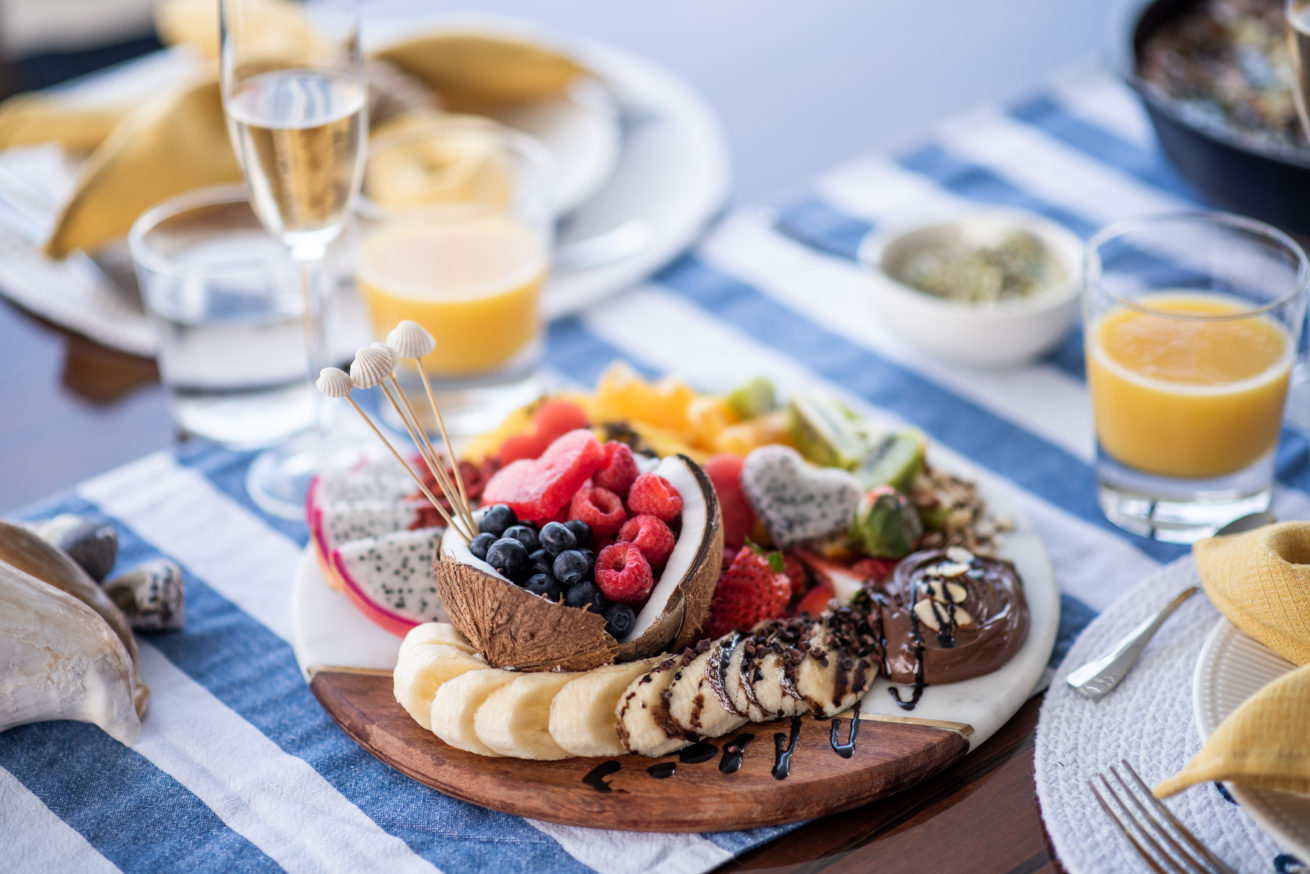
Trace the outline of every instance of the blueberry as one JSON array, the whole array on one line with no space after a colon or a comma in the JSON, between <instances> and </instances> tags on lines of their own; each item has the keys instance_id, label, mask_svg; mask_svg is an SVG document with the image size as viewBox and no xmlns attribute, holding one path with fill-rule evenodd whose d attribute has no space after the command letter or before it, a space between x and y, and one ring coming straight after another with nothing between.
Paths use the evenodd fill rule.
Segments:
<instances>
[{"instance_id":1,"label":"blueberry","mask_svg":"<svg viewBox=\"0 0 1310 874\"><path fill-rule=\"evenodd\" d=\"M517 516L509 506L502 504L497 504L486 510L479 523L480 531L490 533L498 537L502 535L506 529L518 523Z\"/></svg>"},{"instance_id":2,"label":"blueberry","mask_svg":"<svg viewBox=\"0 0 1310 874\"><path fill-rule=\"evenodd\" d=\"M532 564L532 573L542 573L553 576L553 565L554 557L544 549L540 549L531 552L529 557Z\"/></svg>"},{"instance_id":3,"label":"blueberry","mask_svg":"<svg viewBox=\"0 0 1310 874\"><path fill-rule=\"evenodd\" d=\"M519 541L511 538L501 538L493 543L487 551L486 560L491 566L506 577L513 581L520 581L531 568L528 550Z\"/></svg>"},{"instance_id":4,"label":"blueberry","mask_svg":"<svg viewBox=\"0 0 1310 874\"><path fill-rule=\"evenodd\" d=\"M530 554L540 548L536 530L528 524L516 524L506 529L501 536L517 540L523 544Z\"/></svg>"},{"instance_id":5,"label":"blueberry","mask_svg":"<svg viewBox=\"0 0 1310 874\"><path fill-rule=\"evenodd\" d=\"M616 603L611 605L605 612L606 624L606 631L615 638L621 640L630 633L635 623L635 614L631 606Z\"/></svg>"},{"instance_id":6,"label":"blueberry","mask_svg":"<svg viewBox=\"0 0 1310 874\"><path fill-rule=\"evenodd\" d=\"M587 581L582 581L570 587L565 594L564 603L568 606L579 608L588 608L595 612L603 612L605 601L604 597L594 583Z\"/></svg>"},{"instance_id":7,"label":"blueberry","mask_svg":"<svg viewBox=\"0 0 1310 874\"><path fill-rule=\"evenodd\" d=\"M523 588L527 591L557 603L563 590L559 583L553 576L543 573L535 573L525 582Z\"/></svg>"},{"instance_id":8,"label":"blueberry","mask_svg":"<svg viewBox=\"0 0 1310 874\"><path fill-rule=\"evenodd\" d=\"M584 548L578 550L587 563L586 578L594 579L594 570L597 557L596 553L592 550L588 548Z\"/></svg>"},{"instance_id":9,"label":"blueberry","mask_svg":"<svg viewBox=\"0 0 1310 874\"><path fill-rule=\"evenodd\" d=\"M575 534L567 525L557 522L549 522L541 529L540 538L541 546L552 555L558 555L567 550L574 549L579 545Z\"/></svg>"},{"instance_id":10,"label":"blueberry","mask_svg":"<svg viewBox=\"0 0 1310 874\"><path fill-rule=\"evenodd\" d=\"M589 526L583 520L570 520L563 523L574 535L578 547L587 547L591 545L593 541L593 533Z\"/></svg>"},{"instance_id":11,"label":"blueberry","mask_svg":"<svg viewBox=\"0 0 1310 874\"><path fill-rule=\"evenodd\" d=\"M566 550L558 555L554 560L553 567L554 574L559 581L568 587L578 584L585 580L589 575L591 566L584 554L578 550Z\"/></svg>"},{"instance_id":12,"label":"blueberry","mask_svg":"<svg viewBox=\"0 0 1310 874\"><path fill-rule=\"evenodd\" d=\"M469 549L472 554L479 559L486 560L487 553L489 548L498 538L494 534L485 532L475 536L469 544Z\"/></svg>"}]
</instances>

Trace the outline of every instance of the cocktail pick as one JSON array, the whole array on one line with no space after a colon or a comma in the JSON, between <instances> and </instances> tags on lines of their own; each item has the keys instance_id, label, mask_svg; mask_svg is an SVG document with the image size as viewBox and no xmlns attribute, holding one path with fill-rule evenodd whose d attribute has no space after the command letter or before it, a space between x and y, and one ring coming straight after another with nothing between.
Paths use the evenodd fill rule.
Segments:
<instances>
[{"instance_id":1,"label":"cocktail pick","mask_svg":"<svg viewBox=\"0 0 1310 874\"><path fill-rule=\"evenodd\" d=\"M476 533L476 524L463 487L457 488L452 481L441 456L437 453L430 442L417 414L394 373L398 355L389 345L374 342L367 348L368 370L384 376L380 385L396 408L434 477L454 509L460 514L470 534ZM450 452L451 468L458 466L453 452ZM394 390L394 398L388 389L386 380L390 380L391 386Z\"/></svg>"},{"instance_id":2,"label":"cocktail pick","mask_svg":"<svg viewBox=\"0 0 1310 874\"><path fill-rule=\"evenodd\" d=\"M437 343L431 333L412 320L403 320L388 334L387 343L400 359L413 359L438 426L447 451L453 460L456 456L445 423L428 377L421 360L435 349ZM468 506L467 490L457 462L452 465L462 502Z\"/></svg>"},{"instance_id":3,"label":"cocktail pick","mask_svg":"<svg viewBox=\"0 0 1310 874\"><path fill-rule=\"evenodd\" d=\"M447 524L451 527L467 542L469 538L453 521L420 477L410 466L350 394L355 385L350 375L338 368L330 367L321 370L315 384L319 391L328 398L343 399L347 400L359 415L415 482L421 492L425 496Z\"/></svg>"},{"instance_id":4,"label":"cocktail pick","mask_svg":"<svg viewBox=\"0 0 1310 874\"><path fill-rule=\"evenodd\" d=\"M351 366L350 379L356 388L379 387L396 412L437 485L449 502L466 540L474 535L476 527L471 518L471 514L460 502L458 493L446 474L445 466L436 455L409 403L394 376L397 357L394 351L385 344L375 343L359 349ZM393 393L387 382L389 378L397 390Z\"/></svg>"}]
</instances>

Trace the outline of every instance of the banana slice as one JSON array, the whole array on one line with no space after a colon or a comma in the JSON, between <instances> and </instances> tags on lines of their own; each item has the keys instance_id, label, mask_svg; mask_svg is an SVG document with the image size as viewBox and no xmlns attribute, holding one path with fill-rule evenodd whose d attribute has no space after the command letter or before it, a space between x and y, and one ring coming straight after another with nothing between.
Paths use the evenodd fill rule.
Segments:
<instances>
[{"instance_id":1,"label":"banana slice","mask_svg":"<svg viewBox=\"0 0 1310 874\"><path fill-rule=\"evenodd\" d=\"M717 683L711 676L711 671L717 671L720 664L719 655L721 645L731 638L721 638L708 645L681 670L681 677L673 682L669 688L668 707L669 716L684 732L709 737L718 737L744 724L747 720L745 716L729 708L715 690Z\"/></svg>"},{"instance_id":2,"label":"banana slice","mask_svg":"<svg viewBox=\"0 0 1310 874\"><path fill-rule=\"evenodd\" d=\"M817 636L811 640L829 654L827 658L820 660L809 654L796 666L792 674L793 688L814 715L829 717L845 711L856 704L864 695L875 674L872 658L858 657L826 646L829 629L821 629L822 637Z\"/></svg>"},{"instance_id":3,"label":"banana slice","mask_svg":"<svg viewBox=\"0 0 1310 874\"><path fill-rule=\"evenodd\" d=\"M493 668L484 668L465 672L444 683L437 689L430 708L430 725L434 734L449 745L470 752L486 756L501 755L479 739L475 725L475 715L488 697L501 688L522 676L514 672Z\"/></svg>"},{"instance_id":4,"label":"banana slice","mask_svg":"<svg viewBox=\"0 0 1310 874\"><path fill-rule=\"evenodd\" d=\"M427 622L416 626L408 632L403 640L399 651L398 660L406 659L407 653L421 647L431 645L442 645L451 646L471 654L475 652L471 644L450 623L434 622Z\"/></svg>"},{"instance_id":5,"label":"banana slice","mask_svg":"<svg viewBox=\"0 0 1310 874\"><path fill-rule=\"evenodd\" d=\"M413 647L399 659L393 673L395 698L404 709L425 729L431 729L430 717L433 698L441 685L464 672L487 667L486 663L482 658L451 645L433 644Z\"/></svg>"},{"instance_id":6,"label":"banana slice","mask_svg":"<svg viewBox=\"0 0 1310 874\"><path fill-rule=\"evenodd\" d=\"M632 681L622 696L616 713L618 738L629 751L651 756L660 756L687 745L691 740L671 721L664 692L679 679L685 659L681 656L669 656L649 672Z\"/></svg>"},{"instance_id":7,"label":"banana slice","mask_svg":"<svg viewBox=\"0 0 1310 874\"><path fill-rule=\"evenodd\" d=\"M549 718L549 734L562 749L576 756L612 756L628 752L619 739L615 716L620 697L631 683L656 665L655 658L642 661L608 666L578 675L563 686L551 702Z\"/></svg>"},{"instance_id":8,"label":"banana slice","mask_svg":"<svg viewBox=\"0 0 1310 874\"><path fill-rule=\"evenodd\" d=\"M758 662L757 678L751 684L755 704L766 714L766 719L779 719L807 713L809 709L805 702L794 690L794 684L787 672L787 668L781 655L775 652L768 652Z\"/></svg>"},{"instance_id":9,"label":"banana slice","mask_svg":"<svg viewBox=\"0 0 1310 874\"><path fill-rule=\"evenodd\" d=\"M493 692L477 709L474 718L474 726L478 740L501 755L527 759L546 760L567 758L570 754L553 739L549 731L550 711L553 699L565 684L579 676L572 672L539 672L518 674L512 681Z\"/></svg>"}]
</instances>

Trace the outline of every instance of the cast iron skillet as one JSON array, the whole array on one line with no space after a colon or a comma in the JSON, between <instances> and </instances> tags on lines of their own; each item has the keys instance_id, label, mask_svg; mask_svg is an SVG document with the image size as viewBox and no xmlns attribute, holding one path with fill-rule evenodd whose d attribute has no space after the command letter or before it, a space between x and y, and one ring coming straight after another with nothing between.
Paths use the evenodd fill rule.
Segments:
<instances>
[{"instance_id":1,"label":"cast iron skillet","mask_svg":"<svg viewBox=\"0 0 1310 874\"><path fill-rule=\"evenodd\" d=\"M1310 145L1303 156L1290 149L1276 151L1252 145L1226 129L1187 118L1173 100L1137 77L1138 63L1143 45L1167 22L1196 5L1199 0L1155 0L1144 5L1131 28L1131 62L1123 72L1128 83L1140 97L1154 127L1164 153L1180 174L1211 202L1226 209L1266 221L1285 230L1310 235Z\"/></svg>"}]
</instances>

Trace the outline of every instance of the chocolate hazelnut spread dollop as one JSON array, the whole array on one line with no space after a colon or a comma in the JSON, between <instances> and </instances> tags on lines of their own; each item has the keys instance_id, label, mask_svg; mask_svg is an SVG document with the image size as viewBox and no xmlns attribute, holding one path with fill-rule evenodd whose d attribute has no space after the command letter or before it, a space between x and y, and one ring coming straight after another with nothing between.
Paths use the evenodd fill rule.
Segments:
<instances>
[{"instance_id":1,"label":"chocolate hazelnut spread dollop","mask_svg":"<svg viewBox=\"0 0 1310 874\"><path fill-rule=\"evenodd\" d=\"M1011 562L974 554L958 547L920 551L901 560L886 587L882 619L885 644L883 671L894 683L924 685L957 682L989 673L1004 665L1026 640L1030 617L1019 577Z\"/></svg>"}]
</instances>

